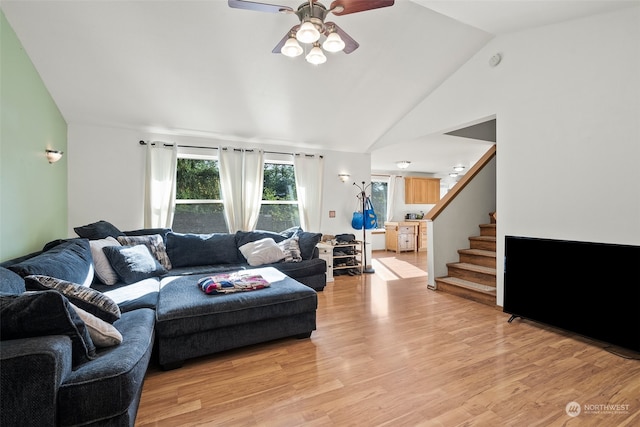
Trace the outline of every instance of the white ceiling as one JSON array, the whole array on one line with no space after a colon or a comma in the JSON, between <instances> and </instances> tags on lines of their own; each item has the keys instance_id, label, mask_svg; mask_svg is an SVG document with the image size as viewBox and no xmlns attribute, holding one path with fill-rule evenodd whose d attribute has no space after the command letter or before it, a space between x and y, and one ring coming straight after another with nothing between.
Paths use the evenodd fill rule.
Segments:
<instances>
[{"instance_id":1,"label":"white ceiling","mask_svg":"<svg viewBox=\"0 0 640 427\"><path fill-rule=\"evenodd\" d=\"M0 5L68 124L98 124L175 134L211 137L232 141L243 141L355 152L369 152L378 139L495 35L638 4L638 1L451 1L399 0L391 7L329 18L361 44L352 54L330 54L327 63L313 67L301 57L292 59L270 52L298 19L293 15L273 14L229 8L226 0L192 1L55 1L1 1ZM405 158L413 161L411 170L445 175L453 164L470 165L485 152L490 143L443 135L416 146L399 145L372 151L372 170L397 170L394 163ZM267 0L296 9L303 0Z\"/></svg>"}]
</instances>

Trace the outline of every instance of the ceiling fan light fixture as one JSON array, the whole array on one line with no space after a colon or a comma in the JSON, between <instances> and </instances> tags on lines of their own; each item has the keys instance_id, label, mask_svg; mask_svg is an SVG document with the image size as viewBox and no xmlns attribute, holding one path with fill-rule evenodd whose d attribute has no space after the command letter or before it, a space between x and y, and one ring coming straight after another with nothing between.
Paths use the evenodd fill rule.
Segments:
<instances>
[{"instance_id":1,"label":"ceiling fan light fixture","mask_svg":"<svg viewBox=\"0 0 640 427\"><path fill-rule=\"evenodd\" d=\"M331 32L327 37L322 46L326 51L334 53L338 52L343 50L345 46L345 42L342 39L339 34L335 32Z\"/></svg>"},{"instance_id":2,"label":"ceiling fan light fixture","mask_svg":"<svg viewBox=\"0 0 640 427\"><path fill-rule=\"evenodd\" d=\"M313 23L309 21L305 21L300 27L296 34L296 37L299 42L308 44L309 43L315 43L320 37L320 33Z\"/></svg>"},{"instance_id":3,"label":"ceiling fan light fixture","mask_svg":"<svg viewBox=\"0 0 640 427\"><path fill-rule=\"evenodd\" d=\"M327 59L322 50L317 43L314 46L306 57L306 60L310 63L314 65L319 65L325 63Z\"/></svg>"},{"instance_id":4,"label":"ceiling fan light fixture","mask_svg":"<svg viewBox=\"0 0 640 427\"><path fill-rule=\"evenodd\" d=\"M281 53L286 56L291 57L297 57L303 53L303 49L298 42L296 38L292 36L285 43L281 49Z\"/></svg>"}]
</instances>

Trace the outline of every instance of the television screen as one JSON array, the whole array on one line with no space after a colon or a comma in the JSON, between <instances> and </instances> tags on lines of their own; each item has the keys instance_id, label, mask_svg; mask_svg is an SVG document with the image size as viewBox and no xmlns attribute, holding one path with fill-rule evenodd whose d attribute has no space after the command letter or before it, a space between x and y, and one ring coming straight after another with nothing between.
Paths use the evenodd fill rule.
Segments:
<instances>
[{"instance_id":1,"label":"television screen","mask_svg":"<svg viewBox=\"0 0 640 427\"><path fill-rule=\"evenodd\" d=\"M640 246L505 236L504 312L557 327L618 346L640 352Z\"/></svg>"}]
</instances>

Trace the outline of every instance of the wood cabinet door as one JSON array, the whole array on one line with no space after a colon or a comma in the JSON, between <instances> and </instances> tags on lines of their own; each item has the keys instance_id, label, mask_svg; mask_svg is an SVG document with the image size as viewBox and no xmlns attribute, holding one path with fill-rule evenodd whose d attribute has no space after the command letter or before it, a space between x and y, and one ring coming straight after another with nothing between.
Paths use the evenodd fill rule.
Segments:
<instances>
[{"instance_id":1,"label":"wood cabinet door","mask_svg":"<svg viewBox=\"0 0 640 427\"><path fill-rule=\"evenodd\" d=\"M405 177L405 203L410 204L436 204L440 199L440 179L436 178Z\"/></svg>"}]
</instances>

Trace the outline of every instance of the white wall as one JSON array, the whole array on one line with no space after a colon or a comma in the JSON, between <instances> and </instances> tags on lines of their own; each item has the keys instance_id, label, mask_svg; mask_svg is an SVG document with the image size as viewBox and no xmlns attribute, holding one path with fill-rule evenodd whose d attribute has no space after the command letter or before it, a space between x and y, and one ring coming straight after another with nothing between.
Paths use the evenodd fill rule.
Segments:
<instances>
[{"instance_id":1,"label":"white wall","mask_svg":"<svg viewBox=\"0 0 640 427\"><path fill-rule=\"evenodd\" d=\"M69 236L74 236L73 227L90 223L102 219L107 220L123 230L141 228L143 224L145 150L138 140L155 140L167 142L176 142L181 145L251 147L253 145L202 138L155 134L128 129L81 125L69 125L68 142L69 213L68 218ZM296 151L323 155L325 167L323 187L323 212L320 232L327 234L354 233L361 237L350 225L358 191L351 182L343 183L337 178L339 173L350 173L352 181L370 180L370 155L305 149ZM277 146L260 146L269 151L292 152L291 147ZM329 210L336 210L336 218L329 218Z\"/></svg>"},{"instance_id":2,"label":"white wall","mask_svg":"<svg viewBox=\"0 0 640 427\"><path fill-rule=\"evenodd\" d=\"M498 259L504 258L504 235L517 235L640 245L640 170L637 166L640 151L640 6L617 12L599 15L498 37L487 44L484 48L400 122L379 144L390 144L449 129L495 114L497 118L497 179ZM503 279L503 263L498 261L498 303L502 305ZM503 61L497 68L490 68L488 61L497 51L503 54Z\"/></svg>"}]
</instances>

